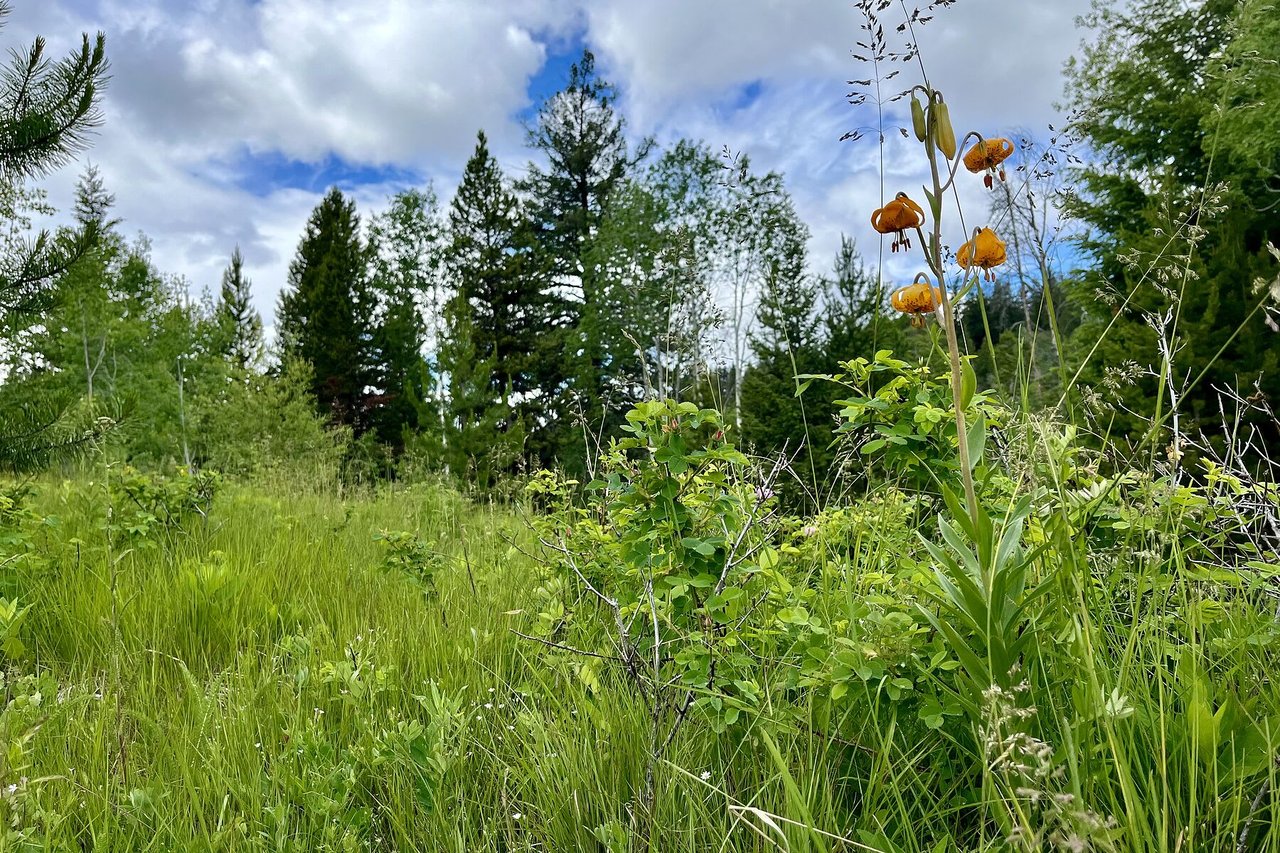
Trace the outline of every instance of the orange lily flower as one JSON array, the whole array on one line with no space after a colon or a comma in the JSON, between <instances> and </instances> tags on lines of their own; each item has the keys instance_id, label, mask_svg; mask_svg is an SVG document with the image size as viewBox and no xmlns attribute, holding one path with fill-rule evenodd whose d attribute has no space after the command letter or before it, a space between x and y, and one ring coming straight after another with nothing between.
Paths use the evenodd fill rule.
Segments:
<instances>
[{"instance_id":1,"label":"orange lily flower","mask_svg":"<svg viewBox=\"0 0 1280 853\"><path fill-rule=\"evenodd\" d=\"M976 173L985 170L984 183L987 188L993 187L993 175L997 175L1002 182L1006 179L1005 170L1001 165L1015 150L1013 143L1004 138L981 139L964 155L963 161L969 172Z\"/></svg>"},{"instance_id":2,"label":"orange lily flower","mask_svg":"<svg viewBox=\"0 0 1280 853\"><path fill-rule=\"evenodd\" d=\"M984 269L984 279L993 281L995 277L991 271L993 267L1003 264L1006 260L1006 246L988 226L976 231L973 238L961 246L957 253L957 263L966 269L975 265Z\"/></svg>"},{"instance_id":3,"label":"orange lily flower","mask_svg":"<svg viewBox=\"0 0 1280 853\"><path fill-rule=\"evenodd\" d=\"M912 327L922 328L926 322L926 315L935 311L942 305L942 295L939 289L931 285L927 277L922 274L916 281L893 292L891 299L892 308L909 315Z\"/></svg>"},{"instance_id":4,"label":"orange lily flower","mask_svg":"<svg viewBox=\"0 0 1280 853\"><path fill-rule=\"evenodd\" d=\"M905 249L911 246L905 231L909 229L921 226L925 220L922 208L904 193L899 191L894 199L872 214L871 223L876 231L882 234L894 234L895 238L890 249L895 253L901 244Z\"/></svg>"}]
</instances>

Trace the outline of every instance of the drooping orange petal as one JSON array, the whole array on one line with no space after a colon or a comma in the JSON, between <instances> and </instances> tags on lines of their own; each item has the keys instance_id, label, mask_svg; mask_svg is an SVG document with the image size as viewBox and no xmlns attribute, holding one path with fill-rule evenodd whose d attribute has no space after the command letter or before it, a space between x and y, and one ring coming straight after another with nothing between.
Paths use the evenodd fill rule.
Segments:
<instances>
[{"instance_id":1,"label":"drooping orange petal","mask_svg":"<svg viewBox=\"0 0 1280 853\"><path fill-rule=\"evenodd\" d=\"M1003 138L993 138L979 141L966 152L963 158L963 162L968 170L973 173L995 168L1012 154L1015 149L1013 144L1010 140Z\"/></svg>"},{"instance_id":2,"label":"drooping orange petal","mask_svg":"<svg viewBox=\"0 0 1280 853\"><path fill-rule=\"evenodd\" d=\"M900 312L910 314L922 314L934 311L941 305L941 292L935 287L923 282L919 282L897 289L891 296L891 306Z\"/></svg>"}]
</instances>

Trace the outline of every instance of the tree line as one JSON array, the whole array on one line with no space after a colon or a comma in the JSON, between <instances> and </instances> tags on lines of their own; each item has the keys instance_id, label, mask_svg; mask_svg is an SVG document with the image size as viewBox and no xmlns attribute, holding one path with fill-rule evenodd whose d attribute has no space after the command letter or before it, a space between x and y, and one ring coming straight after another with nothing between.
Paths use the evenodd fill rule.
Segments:
<instances>
[{"instance_id":1,"label":"tree line","mask_svg":"<svg viewBox=\"0 0 1280 853\"><path fill-rule=\"evenodd\" d=\"M75 231L96 234L95 244L53 280L49 308L41 317L10 318L4 396L14 410L44 405L119 415L122 451L133 460L244 469L296 443L386 469L407 458L489 488L506 475L549 465L581 470L635 399L652 394L694 400L730 410L746 441L799 450L803 436L830 421L820 405L806 418L795 395L795 371L827 369L879 320L875 279L847 240L828 278L810 275L807 233L779 173L758 174L744 158L731 168L705 145L683 140L661 151L649 139L630 144L610 86L598 76L588 51L572 66L566 86L544 104L528 131L529 148L540 157L518 181L504 173L481 130L452 200L443 205L430 185L397 193L382 210L363 218L347 193L331 188L310 214L270 326L254 309L241 251L234 249L218 290L191 301L184 281L155 269L146 239L127 240L112 213L114 198L92 166L76 186ZM38 193L14 189L13 207L40 204ZM886 320L879 333L887 344L899 325Z\"/></svg>"},{"instance_id":2,"label":"tree line","mask_svg":"<svg viewBox=\"0 0 1280 853\"><path fill-rule=\"evenodd\" d=\"M664 148L629 136L612 88L585 51L561 90L544 102L526 132L532 160L519 179L504 173L481 130L453 198L442 203L430 184L399 193L366 217L338 187L325 194L306 223L271 322L255 313L239 248L232 253L220 288L193 301L183 280L155 269L146 239L125 239L108 190L92 167L80 178L72 228L29 241L25 217L46 205L19 165L5 170L0 197L10 227L4 254L17 283L3 312L3 426L7 463L23 464L29 437L59 430L70 442L109 417L119 452L134 460L247 470L291 459L372 473L420 468L448 472L485 490L520 472L553 465L585 473L594 452L621 428L626 407L647 395L678 398L721 409L744 447L792 456L799 491L817 488L838 463L829 446L835 387L798 377L838 371L840 361L889 349L909 359L937 359L936 342L886 310L888 289L847 238L829 263L809 258L809 234L779 173L762 173L687 139ZM1256 382L1260 395L1276 395L1274 318L1264 285L1273 274L1275 141L1263 104L1278 86L1267 56L1271 23L1253 3L1208 3L1186 15L1170 0L1097 11L1099 39L1067 73L1072 124L1043 149L1023 138L1017 178L995 186L987 213L1009 245L1009 262L995 282L966 301L960 324L980 382L1038 407L1066 401L1068 415L1107 431L1136 430L1162 408L1169 375L1185 378L1177 399L1191 422L1211 427L1217 387ZM1071 236L1078 265L1063 269L1057 205L1062 201L1080 226ZM1058 137L1092 145L1099 156L1080 159ZM1173 252L1165 246L1170 229L1193 245Z\"/></svg>"}]
</instances>

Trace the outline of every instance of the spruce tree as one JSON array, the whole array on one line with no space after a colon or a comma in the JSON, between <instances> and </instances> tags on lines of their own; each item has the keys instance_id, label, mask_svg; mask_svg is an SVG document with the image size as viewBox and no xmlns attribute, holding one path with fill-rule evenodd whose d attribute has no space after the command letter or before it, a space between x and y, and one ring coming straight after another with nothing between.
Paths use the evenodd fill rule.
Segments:
<instances>
[{"instance_id":1,"label":"spruce tree","mask_svg":"<svg viewBox=\"0 0 1280 853\"><path fill-rule=\"evenodd\" d=\"M502 404L501 429L531 426L538 418L548 396L553 393L559 354L554 350L556 337L547 333L545 312L547 279L521 202L507 184L498 163L490 153L484 133L480 132L449 212L449 241L446 251L446 267L455 292L447 314L449 340L466 336L467 344L442 351L442 371L448 375L474 373L471 365L462 363L475 358L487 364L487 400ZM476 411L494 411L474 400L478 390L468 391L467 413L455 412L455 417L473 422Z\"/></svg>"},{"instance_id":2,"label":"spruce tree","mask_svg":"<svg viewBox=\"0 0 1280 853\"><path fill-rule=\"evenodd\" d=\"M350 425L359 433L368 426L366 390L371 380L371 330L368 320L371 308L366 277L366 255L354 202L346 198L341 191L333 187L313 211L289 269L288 285L281 296L277 313L277 326L282 357L298 357L309 364L313 371L311 389L321 413L337 423Z\"/></svg>"},{"instance_id":3,"label":"spruce tree","mask_svg":"<svg viewBox=\"0 0 1280 853\"><path fill-rule=\"evenodd\" d=\"M94 229L99 233L109 231L119 224L121 220L111 216L111 210L115 204L115 195L107 190L98 167L90 162L77 182L73 212L75 219L82 229Z\"/></svg>"},{"instance_id":4,"label":"spruce tree","mask_svg":"<svg viewBox=\"0 0 1280 853\"><path fill-rule=\"evenodd\" d=\"M838 362L862 356L869 357L879 348L893 348L892 342L883 335L890 325L883 324L883 329L876 328L881 312L877 285L874 273L868 269L852 238L842 235L841 244L833 261L830 275L824 278L821 285L823 304L823 331L826 369L834 372Z\"/></svg>"},{"instance_id":5,"label":"spruce tree","mask_svg":"<svg viewBox=\"0 0 1280 853\"><path fill-rule=\"evenodd\" d=\"M501 477L515 472L522 455L525 425L516 415L506 393L495 399L492 348L486 357L475 347L476 313L460 292L450 302L446 310L446 319L450 333L443 343L440 353L442 363L446 365L449 390L448 418L444 433L443 456L449 470L481 492L490 491Z\"/></svg>"},{"instance_id":6,"label":"spruce tree","mask_svg":"<svg viewBox=\"0 0 1280 853\"><path fill-rule=\"evenodd\" d=\"M1221 418L1218 389L1258 385L1266 397L1280 398L1280 340L1273 328L1278 307L1254 282L1275 280L1277 265L1267 246L1276 241L1275 176L1280 168L1280 134L1276 134L1276 104L1280 102L1280 25L1271 4L1257 0L1209 0L1195 5L1169 0L1146 0L1096 6L1085 20L1094 39L1067 68L1071 128L1097 156L1069 166L1069 210L1088 226L1079 244L1096 261L1074 293L1083 316L1064 353L1072 373L1080 369L1080 384L1104 388L1108 370L1131 360L1178 378L1183 431L1216 428ZM1125 390L1110 429L1146 434L1158 400L1168 415L1166 384L1151 374ZM1174 353L1172 370L1162 363L1152 327L1169 317Z\"/></svg>"},{"instance_id":7,"label":"spruce tree","mask_svg":"<svg viewBox=\"0 0 1280 853\"><path fill-rule=\"evenodd\" d=\"M376 370L373 379L381 400L375 415L375 426L382 441L401 447L405 432L423 429L441 431L440 411L446 395L439 372L425 370L424 350L439 351L443 334L443 306L446 299L442 268L443 232L436 195L431 187L404 191L394 196L388 209L372 218L370 227L371 291L377 305L374 344Z\"/></svg>"},{"instance_id":8,"label":"spruce tree","mask_svg":"<svg viewBox=\"0 0 1280 853\"><path fill-rule=\"evenodd\" d=\"M818 371L822 361L819 285L807 271L807 242L809 233L784 190L771 200L766 232L760 237L763 281L756 313L756 323L749 336L754 361L742 378L740 416L743 440L765 454L785 452L793 463L797 478L779 484L785 496L797 501L802 493L795 481L814 486L825 478L829 455L824 451L831 438L824 428L830 417L826 412L808 410L805 399L797 395L799 384L798 375Z\"/></svg>"},{"instance_id":9,"label":"spruce tree","mask_svg":"<svg viewBox=\"0 0 1280 853\"><path fill-rule=\"evenodd\" d=\"M597 77L593 53L585 50L580 60L571 66L568 85L545 102L528 134L528 144L547 158L546 168L531 163L525 185L533 199L533 213L540 229L540 240L556 263L556 272L568 281L578 281L583 301L590 301L590 273L583 261L592 234L602 218L608 198L630 169L624 121L614 110L615 92L611 84ZM648 149L648 143L641 146L641 157Z\"/></svg>"},{"instance_id":10,"label":"spruce tree","mask_svg":"<svg viewBox=\"0 0 1280 853\"><path fill-rule=\"evenodd\" d=\"M219 298L215 308L215 320L220 333L222 354L243 374L257 365L261 358L263 345L263 331L261 318L251 304L251 282L243 273L243 258L240 248L235 246L228 266L223 273Z\"/></svg>"}]
</instances>

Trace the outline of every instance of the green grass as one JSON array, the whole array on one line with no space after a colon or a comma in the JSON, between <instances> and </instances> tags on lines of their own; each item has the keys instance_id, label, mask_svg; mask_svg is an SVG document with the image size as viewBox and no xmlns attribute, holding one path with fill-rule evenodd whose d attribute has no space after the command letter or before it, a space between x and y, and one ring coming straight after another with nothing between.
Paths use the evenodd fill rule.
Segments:
<instances>
[{"instance_id":1,"label":"green grass","mask_svg":"<svg viewBox=\"0 0 1280 853\"><path fill-rule=\"evenodd\" d=\"M893 700L877 680L858 681L839 702L825 686L798 686L790 659L759 661L766 699L760 713L720 733L693 717L657 764L653 813L643 801L651 722L645 701L621 674L512 633L535 633L544 577L520 511L469 503L443 487L418 486L340 497L283 483L226 486L207 518L109 543L105 489L82 481L39 483L22 534L24 556L5 565L27 614L18 634L26 648L7 667L0 786L17 785L0 803L9 833L0 850L884 850L1016 849L1020 831L1043 832L1036 849L1067 849L1076 835L1097 851L1231 850L1251 816L1246 850L1280 850L1274 756L1280 740L1280 692L1274 683L1280 638L1267 590L1203 578L1178 537L1154 550L1146 539L1058 551L1082 561L1055 575L1025 660L1027 722L995 721L985 733L1022 732L1014 752L1042 765L1015 779L991 751L975 756L980 728L959 715L937 730L923 725L913 696ZM785 552L787 569L825 625L888 657L939 639L894 617L917 592L927 556L914 542L929 515L908 508L888 519L867 503L817 520L819 531ZM434 593L407 572L384 565L383 530L415 532L435 567ZM1180 523L1167 507L1156 530Z\"/></svg>"}]
</instances>

